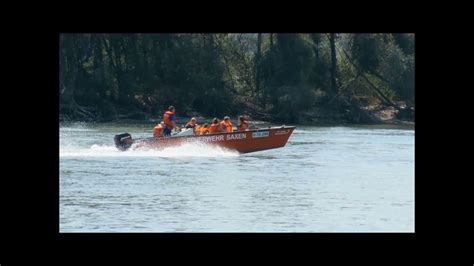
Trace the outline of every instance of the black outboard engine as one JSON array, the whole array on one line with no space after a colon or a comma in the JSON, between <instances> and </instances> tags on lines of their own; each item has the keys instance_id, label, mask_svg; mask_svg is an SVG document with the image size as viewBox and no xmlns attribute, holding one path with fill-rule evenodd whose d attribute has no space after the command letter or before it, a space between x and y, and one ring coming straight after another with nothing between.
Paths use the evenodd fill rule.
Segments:
<instances>
[{"instance_id":1,"label":"black outboard engine","mask_svg":"<svg viewBox=\"0 0 474 266\"><path fill-rule=\"evenodd\" d=\"M124 134L115 135L114 139L115 145L119 150L124 151L131 147L131 146L133 142L131 135L128 133L122 133Z\"/></svg>"}]
</instances>

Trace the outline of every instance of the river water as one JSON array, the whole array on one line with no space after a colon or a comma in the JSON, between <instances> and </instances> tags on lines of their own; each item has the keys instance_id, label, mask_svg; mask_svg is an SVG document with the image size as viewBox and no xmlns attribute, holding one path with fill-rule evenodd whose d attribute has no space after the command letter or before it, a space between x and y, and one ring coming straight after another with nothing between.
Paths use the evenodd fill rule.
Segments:
<instances>
[{"instance_id":1,"label":"river water","mask_svg":"<svg viewBox=\"0 0 474 266\"><path fill-rule=\"evenodd\" d=\"M160 150L134 151L121 152L115 149L112 138L116 133L129 132L134 138L151 136L152 124L90 124L76 123L60 126L60 232L414 232L414 129L380 126L346 127L318 127L298 126L284 148L239 155L234 151L194 144Z\"/></svg>"}]
</instances>

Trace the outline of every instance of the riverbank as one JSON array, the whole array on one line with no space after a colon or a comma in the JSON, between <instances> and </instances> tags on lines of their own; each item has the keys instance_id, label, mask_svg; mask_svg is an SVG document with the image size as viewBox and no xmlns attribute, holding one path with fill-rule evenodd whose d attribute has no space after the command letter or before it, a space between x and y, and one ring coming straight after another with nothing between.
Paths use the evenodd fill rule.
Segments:
<instances>
[{"instance_id":1,"label":"riverbank","mask_svg":"<svg viewBox=\"0 0 474 266\"><path fill-rule=\"evenodd\" d=\"M328 122L324 123L311 121L301 121L298 123L281 123L254 119L250 119L249 124L253 127L265 127L281 125L289 125L309 127L313 126L320 127L363 127L370 126L376 128L392 128L397 129L402 128L412 130L414 130L415 124L414 122L394 119L392 120L388 120L383 123L362 124L360 123L336 122ZM60 122L61 127L77 126L95 124L150 124L150 131L152 126L162 122L161 116L157 118L152 118L144 120L142 119L118 119L111 121L104 122L92 121L73 121L69 120ZM198 124L210 123L212 119L211 117L206 117L196 116ZM178 125L183 126L189 121L189 117L177 117L176 120ZM236 118L230 118L235 127L237 122Z\"/></svg>"},{"instance_id":2,"label":"riverbank","mask_svg":"<svg viewBox=\"0 0 474 266\"><path fill-rule=\"evenodd\" d=\"M367 125L388 125L414 127L414 108L408 110L401 102L397 108L393 106L384 106L378 102L369 102L367 103L356 101L327 105L317 106L305 112L301 112L295 121L286 121L273 114L264 111L250 104L245 105L241 114L246 116L249 121L257 125L264 124L277 124L315 126L344 126ZM162 117L158 115L154 115L141 111L128 112L123 109L121 112L117 112L112 116L104 117L102 116L92 117L85 119L72 119L67 114L60 113L60 123L77 122L95 123L93 122L105 123L109 122L114 123L161 123ZM196 117L199 124L210 123L213 117L206 116L194 111L178 112L177 120L178 124L185 124L192 117ZM230 115L233 123L237 123L237 115ZM229 114L222 114L219 118Z\"/></svg>"}]
</instances>

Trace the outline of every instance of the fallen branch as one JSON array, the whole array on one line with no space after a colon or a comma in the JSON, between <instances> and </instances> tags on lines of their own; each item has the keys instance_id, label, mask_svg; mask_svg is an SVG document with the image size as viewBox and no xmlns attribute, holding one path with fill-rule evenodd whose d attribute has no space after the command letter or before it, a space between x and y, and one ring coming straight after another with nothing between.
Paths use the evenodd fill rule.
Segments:
<instances>
[{"instance_id":1,"label":"fallen branch","mask_svg":"<svg viewBox=\"0 0 474 266\"><path fill-rule=\"evenodd\" d=\"M377 97L383 102L388 105L392 106L398 110L400 110L400 108L395 104L378 89L362 72L355 64L352 60L351 58L345 50L343 50L343 51L349 62L349 63L357 69L359 70L360 76L362 76L367 82L370 86L372 88L377 92Z\"/></svg>"}]
</instances>

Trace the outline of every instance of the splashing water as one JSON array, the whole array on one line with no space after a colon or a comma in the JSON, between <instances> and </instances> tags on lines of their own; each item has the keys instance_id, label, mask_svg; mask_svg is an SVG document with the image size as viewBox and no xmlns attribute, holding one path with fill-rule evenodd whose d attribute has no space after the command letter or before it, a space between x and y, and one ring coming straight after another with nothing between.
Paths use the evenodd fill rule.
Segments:
<instances>
[{"instance_id":1,"label":"splashing water","mask_svg":"<svg viewBox=\"0 0 474 266\"><path fill-rule=\"evenodd\" d=\"M74 123L60 127L60 157L161 157L165 158L194 157L234 157L239 156L239 152L228 149L203 143L184 143L179 146L160 149L148 149L144 148L136 149L132 149L125 151L119 151L115 146L113 142L113 137L118 131L114 125L94 125L83 123ZM147 137L151 136L151 126L137 125L127 125L127 127L135 138Z\"/></svg>"},{"instance_id":2,"label":"splashing water","mask_svg":"<svg viewBox=\"0 0 474 266\"><path fill-rule=\"evenodd\" d=\"M169 147L162 149L148 149L144 148L127 150L128 151L119 151L115 146L107 145L94 144L88 148L84 148L71 146L67 146L60 149L60 157L72 157L70 156L78 157L165 157L175 158L182 157L235 157L240 155L237 151L232 150L221 147L209 145L202 143L186 143L175 147Z\"/></svg>"}]
</instances>

